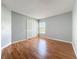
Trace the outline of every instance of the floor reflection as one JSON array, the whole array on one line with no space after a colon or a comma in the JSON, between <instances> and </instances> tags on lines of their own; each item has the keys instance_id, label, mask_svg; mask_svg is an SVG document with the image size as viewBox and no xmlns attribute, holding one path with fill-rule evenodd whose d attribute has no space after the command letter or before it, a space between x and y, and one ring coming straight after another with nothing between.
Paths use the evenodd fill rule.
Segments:
<instances>
[{"instance_id":1,"label":"floor reflection","mask_svg":"<svg viewBox=\"0 0 79 59\"><path fill-rule=\"evenodd\" d=\"M41 56L45 56L46 52L46 41L42 39L40 39L38 47L38 52L39 52Z\"/></svg>"}]
</instances>

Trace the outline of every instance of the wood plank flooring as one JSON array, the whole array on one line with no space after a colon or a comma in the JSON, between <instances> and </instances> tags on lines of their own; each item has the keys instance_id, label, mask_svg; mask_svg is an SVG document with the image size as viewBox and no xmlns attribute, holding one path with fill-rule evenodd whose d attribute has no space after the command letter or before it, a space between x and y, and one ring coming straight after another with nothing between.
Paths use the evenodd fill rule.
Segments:
<instances>
[{"instance_id":1,"label":"wood plank flooring","mask_svg":"<svg viewBox=\"0 0 79 59\"><path fill-rule=\"evenodd\" d=\"M1 59L76 59L72 46L70 43L68 43L57 41L46 38L30 38L32 39L25 40L11 45L3 49L2 52Z\"/></svg>"}]
</instances>

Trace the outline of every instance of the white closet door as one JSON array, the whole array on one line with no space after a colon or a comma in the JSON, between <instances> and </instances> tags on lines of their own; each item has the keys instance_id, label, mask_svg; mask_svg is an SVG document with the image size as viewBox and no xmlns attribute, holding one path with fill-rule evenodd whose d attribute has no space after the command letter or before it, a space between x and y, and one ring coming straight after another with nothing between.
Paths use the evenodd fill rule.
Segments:
<instances>
[{"instance_id":1,"label":"white closet door","mask_svg":"<svg viewBox=\"0 0 79 59\"><path fill-rule=\"evenodd\" d=\"M36 20L32 18L27 18L27 38L35 37L38 33L38 24L37 20Z\"/></svg>"}]
</instances>

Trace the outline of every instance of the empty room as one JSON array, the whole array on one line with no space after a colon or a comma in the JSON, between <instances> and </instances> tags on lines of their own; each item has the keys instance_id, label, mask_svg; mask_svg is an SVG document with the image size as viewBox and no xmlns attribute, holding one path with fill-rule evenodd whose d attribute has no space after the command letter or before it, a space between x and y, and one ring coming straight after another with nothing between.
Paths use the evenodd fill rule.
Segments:
<instances>
[{"instance_id":1,"label":"empty room","mask_svg":"<svg viewBox=\"0 0 79 59\"><path fill-rule=\"evenodd\" d=\"M1 3L1 59L77 59L76 56L77 53L76 48L77 43L76 38L76 25L75 27L76 21L76 13L77 15L76 8L76 0L2 0Z\"/></svg>"}]
</instances>

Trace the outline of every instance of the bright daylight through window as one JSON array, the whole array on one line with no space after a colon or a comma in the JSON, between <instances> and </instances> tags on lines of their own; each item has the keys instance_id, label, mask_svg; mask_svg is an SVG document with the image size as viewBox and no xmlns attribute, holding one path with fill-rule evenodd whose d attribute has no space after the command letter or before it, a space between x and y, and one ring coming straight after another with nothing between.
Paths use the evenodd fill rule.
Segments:
<instances>
[{"instance_id":1,"label":"bright daylight through window","mask_svg":"<svg viewBox=\"0 0 79 59\"><path fill-rule=\"evenodd\" d=\"M39 30L41 34L45 34L46 28L46 22L40 22L39 25L40 30L39 28Z\"/></svg>"}]
</instances>

